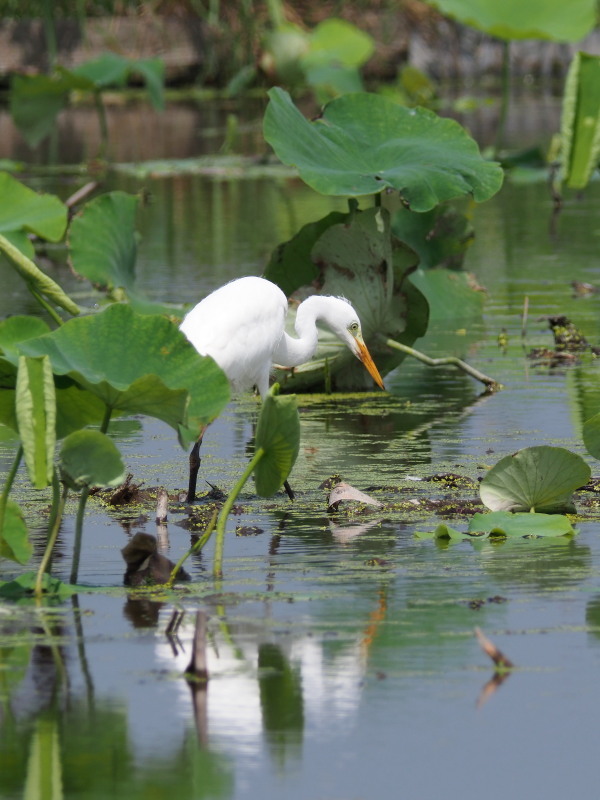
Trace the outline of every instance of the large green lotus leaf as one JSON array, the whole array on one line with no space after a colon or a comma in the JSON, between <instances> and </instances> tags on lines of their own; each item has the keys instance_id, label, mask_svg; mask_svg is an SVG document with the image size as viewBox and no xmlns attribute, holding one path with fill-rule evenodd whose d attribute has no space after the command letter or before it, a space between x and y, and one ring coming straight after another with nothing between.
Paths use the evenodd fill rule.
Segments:
<instances>
[{"instance_id":1,"label":"large green lotus leaf","mask_svg":"<svg viewBox=\"0 0 600 800\"><path fill-rule=\"evenodd\" d=\"M58 197L48 194L40 194L27 187L5 172L0 172L0 197L3 201L0 205L0 232L4 233L14 231L28 231L50 241L56 242L62 239L66 229L68 216L67 208Z\"/></svg>"},{"instance_id":2,"label":"large green lotus leaf","mask_svg":"<svg viewBox=\"0 0 600 800\"><path fill-rule=\"evenodd\" d=\"M145 414L162 419L178 431L182 444L195 440L200 429L216 417L229 400L229 386L225 375L212 359L200 356L179 330L164 317L136 314L127 304L113 304L96 315L70 320L54 332L24 343L21 347L23 353L29 355L49 354L55 374L68 376L97 396L111 409L131 414Z\"/></svg>"},{"instance_id":3,"label":"large green lotus leaf","mask_svg":"<svg viewBox=\"0 0 600 800\"><path fill-rule=\"evenodd\" d=\"M65 376L55 376L56 400L57 409L56 418L56 437L59 441L71 433L91 425L98 425L102 422L105 410L105 405L100 397L69 378Z\"/></svg>"},{"instance_id":4,"label":"large green lotus leaf","mask_svg":"<svg viewBox=\"0 0 600 800\"><path fill-rule=\"evenodd\" d=\"M60 452L60 467L62 476L72 488L78 491L85 487L99 486L104 487L113 487L121 484L125 475L125 468L118 450L113 441L107 436L99 431L91 430L80 430L71 434L63 441Z\"/></svg>"},{"instance_id":5,"label":"large green lotus leaf","mask_svg":"<svg viewBox=\"0 0 600 800\"><path fill-rule=\"evenodd\" d=\"M586 186L594 169L596 168L600 154L600 57L579 52L574 56L568 72L563 99L561 123L561 179L572 189L581 189Z\"/></svg>"},{"instance_id":6,"label":"large green lotus leaf","mask_svg":"<svg viewBox=\"0 0 600 800\"><path fill-rule=\"evenodd\" d=\"M419 267L423 270L439 267L458 269L462 266L467 248L473 239L473 230L468 217L451 205L445 204L423 213L417 213L405 208L400 209L392 217L391 224L392 234L408 245L419 255Z\"/></svg>"},{"instance_id":7,"label":"large green lotus leaf","mask_svg":"<svg viewBox=\"0 0 600 800\"><path fill-rule=\"evenodd\" d=\"M317 120L310 122L301 114L285 91L277 87L269 91L270 101L264 117L264 136L283 163L296 166L303 180L321 194L358 196L379 193L389 188L396 189L414 211L427 211L445 200L469 194L478 202L486 200L497 192L502 184L503 174L499 165L482 159L477 145L457 123L421 108L411 109L399 106L377 95L365 93L346 94L331 101Z\"/></svg>"},{"instance_id":8,"label":"large green lotus leaf","mask_svg":"<svg viewBox=\"0 0 600 800\"><path fill-rule=\"evenodd\" d=\"M363 336L382 374L402 362L403 354L392 352L380 342L379 334L410 344L425 332L427 325L427 308L419 291L404 279L404 273L414 268L418 257L391 238L388 211L380 208L372 208L348 215L344 222L328 226L313 247L311 258L317 269L316 283L324 295L343 296L352 303L361 322ZM292 373L277 372L277 377L288 390L301 391L324 383L326 370L334 380L336 388L363 389L372 387L372 381L362 364L340 342L327 328L323 327L319 336L319 345L313 361L295 368Z\"/></svg>"},{"instance_id":9,"label":"large green lotus leaf","mask_svg":"<svg viewBox=\"0 0 600 800\"><path fill-rule=\"evenodd\" d=\"M57 305L74 315L79 314L79 307L62 289L59 285L43 272L22 252L17 248L4 236L0 233L0 252L7 256L10 263L20 275L31 290L43 295L52 303Z\"/></svg>"},{"instance_id":10,"label":"large green lotus leaf","mask_svg":"<svg viewBox=\"0 0 600 800\"><path fill-rule=\"evenodd\" d=\"M296 399L293 395L282 396L278 395L279 387L275 384L263 401L256 431L255 450L263 449L264 454L255 467L254 472L257 493L261 496L270 496L279 490L289 475L298 455L300 438L300 424Z\"/></svg>"},{"instance_id":11,"label":"large green lotus leaf","mask_svg":"<svg viewBox=\"0 0 600 800\"><path fill-rule=\"evenodd\" d=\"M20 356L17 378L15 404L19 435L21 440L30 481L35 489L43 489L52 482L54 471L54 450L56 442L56 394L50 361L48 357L33 358Z\"/></svg>"},{"instance_id":12,"label":"large green lotus leaf","mask_svg":"<svg viewBox=\"0 0 600 800\"><path fill-rule=\"evenodd\" d=\"M503 535L507 537L548 537L568 535L573 535L575 531L567 517L560 514L528 513L519 512L513 513L506 511L496 511L489 513L477 513L471 519L468 530L470 534L478 534L487 533L491 535Z\"/></svg>"},{"instance_id":13,"label":"large green lotus leaf","mask_svg":"<svg viewBox=\"0 0 600 800\"><path fill-rule=\"evenodd\" d=\"M13 501L9 499L6 504L4 518L2 528L0 531L0 556L6 558L13 560L21 564L27 563L32 553L32 546L29 540L27 528L20 507Z\"/></svg>"},{"instance_id":14,"label":"large green lotus leaf","mask_svg":"<svg viewBox=\"0 0 600 800\"><path fill-rule=\"evenodd\" d=\"M25 315L16 315L0 321L0 350L16 364L18 359L18 344L25 340L38 337L50 331L49 326L41 318Z\"/></svg>"},{"instance_id":15,"label":"large green lotus leaf","mask_svg":"<svg viewBox=\"0 0 600 800\"><path fill-rule=\"evenodd\" d=\"M335 224L343 223L349 218L348 214L333 211L318 221L304 225L289 241L279 244L272 254L263 276L278 285L288 297L302 285L311 285L318 275L318 269L311 257L312 249L325 230Z\"/></svg>"},{"instance_id":16,"label":"large green lotus leaf","mask_svg":"<svg viewBox=\"0 0 600 800\"><path fill-rule=\"evenodd\" d=\"M135 265L137 250L135 231L135 223L138 200L136 196L118 190L98 197L87 203L81 213L73 219L69 232L69 247L71 264L74 270L94 283L111 289L117 287L129 289L133 286L135 279Z\"/></svg>"},{"instance_id":17,"label":"large green lotus leaf","mask_svg":"<svg viewBox=\"0 0 600 800\"><path fill-rule=\"evenodd\" d=\"M436 6L440 11L489 34L504 39L547 39L561 41L576 41L587 35L596 25L596 0L528 0L524 2L520 0L437 0L430 0L430 5Z\"/></svg>"},{"instance_id":18,"label":"large green lotus leaf","mask_svg":"<svg viewBox=\"0 0 600 800\"><path fill-rule=\"evenodd\" d=\"M584 423L582 432L583 436L583 441L587 451L591 455L596 459L600 459L600 412L589 419Z\"/></svg>"},{"instance_id":19,"label":"large green lotus leaf","mask_svg":"<svg viewBox=\"0 0 600 800\"><path fill-rule=\"evenodd\" d=\"M591 474L590 468L580 456L563 448L547 446L538 446L524 449L502 459L486 474L480 485L480 497L484 504L493 511L533 511L556 512L573 510L572 493L589 481Z\"/></svg>"}]
</instances>

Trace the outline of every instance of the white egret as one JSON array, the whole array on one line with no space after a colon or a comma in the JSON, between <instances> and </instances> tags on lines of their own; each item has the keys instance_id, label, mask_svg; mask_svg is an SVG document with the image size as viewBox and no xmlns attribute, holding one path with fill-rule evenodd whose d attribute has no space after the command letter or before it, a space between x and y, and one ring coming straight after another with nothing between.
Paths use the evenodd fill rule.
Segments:
<instances>
[{"instance_id":1,"label":"white egret","mask_svg":"<svg viewBox=\"0 0 600 800\"><path fill-rule=\"evenodd\" d=\"M375 382L383 389L383 381L363 340L360 322L356 311L348 301L339 297L312 295L298 305L295 327L298 338L291 337L285 331L285 320L288 310L286 295L273 282L257 277L244 277L232 281L216 290L199 303L185 316L180 328L201 355L210 355L225 373L234 392L249 390L255 386L263 397L268 391L270 373L274 364L284 367L294 367L309 361L315 353L318 342L317 322L323 322L365 366ZM200 436L190 455L190 479L187 502L194 501L199 460Z\"/></svg>"}]
</instances>

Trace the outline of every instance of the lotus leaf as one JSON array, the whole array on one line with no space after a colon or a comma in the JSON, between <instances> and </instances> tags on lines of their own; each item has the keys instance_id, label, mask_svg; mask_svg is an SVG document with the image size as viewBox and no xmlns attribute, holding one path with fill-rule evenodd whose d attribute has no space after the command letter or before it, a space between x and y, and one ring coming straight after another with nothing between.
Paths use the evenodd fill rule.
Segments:
<instances>
[{"instance_id":1,"label":"lotus leaf","mask_svg":"<svg viewBox=\"0 0 600 800\"><path fill-rule=\"evenodd\" d=\"M493 511L534 511L556 512L573 510L572 493L589 481L591 473L590 468L580 456L563 448L547 446L538 446L524 449L502 459L489 471L480 484L480 496L485 505Z\"/></svg>"},{"instance_id":2,"label":"lotus leaf","mask_svg":"<svg viewBox=\"0 0 600 800\"><path fill-rule=\"evenodd\" d=\"M67 376L101 399L109 409L131 414L145 414L162 419L178 431L182 445L195 440L200 430L218 415L229 399L229 384L224 374L212 359L200 356L179 330L163 316L138 315L127 304L113 304L97 315L70 320L53 332L22 344L21 351L28 355L50 355L54 374Z\"/></svg>"},{"instance_id":3,"label":"lotus leaf","mask_svg":"<svg viewBox=\"0 0 600 800\"><path fill-rule=\"evenodd\" d=\"M529 0L525 3L518 0L436 0L429 3L436 6L443 13L455 17L462 22L484 31L490 35L505 39L547 39L561 41L576 41L587 35L596 25L596 0L571 0L567 3L562 0Z\"/></svg>"},{"instance_id":4,"label":"lotus leaf","mask_svg":"<svg viewBox=\"0 0 600 800\"><path fill-rule=\"evenodd\" d=\"M276 383L264 399L257 425L255 443L256 452L262 449L264 453L256 465L254 471L257 493L262 496L270 496L279 490L289 475L298 455L300 438L300 424L295 395L282 396L278 394L279 388Z\"/></svg>"},{"instance_id":5,"label":"lotus leaf","mask_svg":"<svg viewBox=\"0 0 600 800\"><path fill-rule=\"evenodd\" d=\"M19 360L16 389L15 404L19 435L23 447L26 465L31 483L37 489L43 489L52 482L54 470L54 451L56 440L56 395L51 365L48 357L30 358L22 356Z\"/></svg>"},{"instance_id":6,"label":"lotus leaf","mask_svg":"<svg viewBox=\"0 0 600 800\"><path fill-rule=\"evenodd\" d=\"M20 243L26 242L27 251L22 249L30 258L34 253L33 247L24 234L30 232L54 243L61 240L65 232L67 224L67 208L58 198L49 194L40 194L27 187L5 172L0 172L0 195L3 201L0 207L0 232L6 234L17 231L21 232ZM11 240L17 246L16 241Z\"/></svg>"},{"instance_id":7,"label":"lotus leaf","mask_svg":"<svg viewBox=\"0 0 600 800\"><path fill-rule=\"evenodd\" d=\"M575 55L569 69L563 100L561 127L561 177L570 189L581 189L586 186L594 169L596 168L600 154L600 57L579 52Z\"/></svg>"},{"instance_id":8,"label":"lotus leaf","mask_svg":"<svg viewBox=\"0 0 600 800\"><path fill-rule=\"evenodd\" d=\"M137 250L135 235L135 219L138 201L138 197L119 191L115 191L98 197L87 203L81 213L73 219L69 232L69 250L72 267L78 273L89 279L92 283L111 288L119 287L129 289L133 286L135 278L135 265Z\"/></svg>"},{"instance_id":9,"label":"lotus leaf","mask_svg":"<svg viewBox=\"0 0 600 800\"><path fill-rule=\"evenodd\" d=\"M366 93L347 94L331 101L317 120L310 122L301 114L285 91L276 87L269 91L270 101L264 117L264 135L282 162L297 167L303 180L321 194L356 196L376 194L390 188L397 190L406 204L416 211L427 211L445 200L471 193L478 203L488 199L500 189L503 175L500 165L482 159L477 145L455 121L442 118L425 109L410 109L399 106L377 95Z\"/></svg>"},{"instance_id":10,"label":"lotus leaf","mask_svg":"<svg viewBox=\"0 0 600 800\"><path fill-rule=\"evenodd\" d=\"M29 540L27 528L20 507L13 501L9 499L7 501L4 513L3 525L0 531L0 556L13 560L21 564L27 563L32 553L32 546Z\"/></svg>"},{"instance_id":11,"label":"lotus leaf","mask_svg":"<svg viewBox=\"0 0 600 800\"><path fill-rule=\"evenodd\" d=\"M78 491L86 487L98 486L105 487L114 487L123 482L125 470L119 451L111 439L100 431L90 430L80 430L72 433L63 441L60 453L60 467L62 476L72 488Z\"/></svg>"}]
</instances>

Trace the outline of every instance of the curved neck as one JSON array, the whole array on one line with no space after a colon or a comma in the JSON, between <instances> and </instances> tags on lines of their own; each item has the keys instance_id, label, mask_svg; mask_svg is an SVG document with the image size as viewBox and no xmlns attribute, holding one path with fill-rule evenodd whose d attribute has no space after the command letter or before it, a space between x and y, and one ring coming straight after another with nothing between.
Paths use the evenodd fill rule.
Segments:
<instances>
[{"instance_id":1,"label":"curved neck","mask_svg":"<svg viewBox=\"0 0 600 800\"><path fill-rule=\"evenodd\" d=\"M305 363L311 359L316 350L318 342L318 331L316 325L317 320L322 318L325 314L329 298L314 295L308 298L299 305L296 316L295 327L298 338L294 338L284 333L273 355L274 362L286 367L292 367Z\"/></svg>"}]
</instances>

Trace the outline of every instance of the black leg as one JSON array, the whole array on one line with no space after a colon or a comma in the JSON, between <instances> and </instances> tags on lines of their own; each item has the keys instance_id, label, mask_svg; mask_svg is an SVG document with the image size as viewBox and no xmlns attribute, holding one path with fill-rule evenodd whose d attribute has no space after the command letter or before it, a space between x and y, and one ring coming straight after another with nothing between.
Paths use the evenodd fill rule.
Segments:
<instances>
[{"instance_id":1,"label":"black leg","mask_svg":"<svg viewBox=\"0 0 600 800\"><path fill-rule=\"evenodd\" d=\"M200 448L203 436L201 434L193 446L189 456L189 478L188 491L186 499L187 504L195 501L197 477L201 462L200 455Z\"/></svg>"},{"instance_id":2,"label":"black leg","mask_svg":"<svg viewBox=\"0 0 600 800\"><path fill-rule=\"evenodd\" d=\"M293 490L287 480L285 480L283 485L289 499L292 501L295 499L295 494Z\"/></svg>"}]
</instances>

